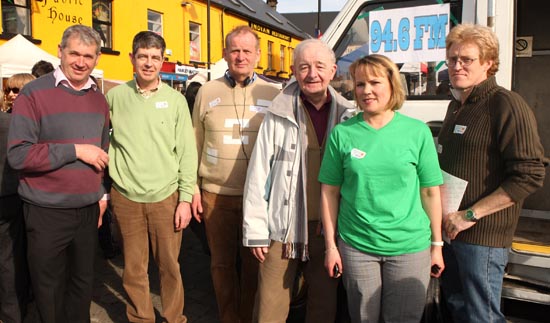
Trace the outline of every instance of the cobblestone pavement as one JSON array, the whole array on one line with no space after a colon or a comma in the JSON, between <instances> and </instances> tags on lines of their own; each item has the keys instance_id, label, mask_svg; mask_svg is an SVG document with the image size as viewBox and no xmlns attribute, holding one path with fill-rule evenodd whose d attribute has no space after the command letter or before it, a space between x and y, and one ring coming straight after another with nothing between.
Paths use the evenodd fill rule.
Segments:
<instances>
[{"instance_id":1,"label":"cobblestone pavement","mask_svg":"<svg viewBox=\"0 0 550 323\"><path fill-rule=\"evenodd\" d=\"M199 240L189 227L183 233L182 247L179 259L184 284L185 300L184 312L190 323L219 323L217 316L217 308L209 269L210 257L203 250ZM121 279L123 264L122 254L108 260L104 258L102 253L98 246L96 257L95 276L93 299L90 310L91 316L91 323L127 323L126 313L126 298ZM149 269L149 276L152 299L156 314L156 323L162 323L159 280L156 266L151 259ZM28 312L24 323L38 323L36 309L33 302L28 306Z\"/></svg>"}]
</instances>

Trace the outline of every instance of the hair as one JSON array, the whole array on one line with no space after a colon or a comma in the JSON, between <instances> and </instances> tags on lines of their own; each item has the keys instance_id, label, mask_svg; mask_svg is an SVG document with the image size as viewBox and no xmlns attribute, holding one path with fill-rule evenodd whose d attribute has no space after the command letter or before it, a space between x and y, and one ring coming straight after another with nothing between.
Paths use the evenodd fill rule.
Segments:
<instances>
[{"instance_id":1,"label":"hair","mask_svg":"<svg viewBox=\"0 0 550 323\"><path fill-rule=\"evenodd\" d=\"M404 102L406 96L403 87L399 70L395 63L385 56L377 54L372 54L359 59L354 62L350 65L349 70L355 87L355 81L356 83L355 75L357 71L361 71L365 73L371 72L378 76L385 76L388 78L392 92L387 107L394 111L400 109ZM353 91L354 97L355 99L355 91Z\"/></svg>"},{"instance_id":2,"label":"hair","mask_svg":"<svg viewBox=\"0 0 550 323\"><path fill-rule=\"evenodd\" d=\"M324 51L327 55L329 59L331 64L336 64L336 58L334 53L330 46L323 41L319 39L306 39L297 45L293 52L293 65L296 65L297 60L302 54L305 49L310 46L318 46L320 50Z\"/></svg>"},{"instance_id":3,"label":"hair","mask_svg":"<svg viewBox=\"0 0 550 323\"><path fill-rule=\"evenodd\" d=\"M497 36L490 28L485 26L466 23L467 24L460 24L451 29L450 33L446 36L446 48L447 53L453 45L459 43L468 43L478 46L480 56L479 58L481 63L491 60L494 62L487 72L488 77L496 74L499 68L500 61L499 60L499 44Z\"/></svg>"},{"instance_id":4,"label":"hair","mask_svg":"<svg viewBox=\"0 0 550 323\"><path fill-rule=\"evenodd\" d=\"M252 34L255 37L256 41L256 46L255 46L257 50L260 49L260 41L259 37L255 31L251 28L250 27L245 25L241 25L236 27L227 34L225 38L225 46L227 49L230 45L231 40L236 36L248 33Z\"/></svg>"},{"instance_id":5,"label":"hair","mask_svg":"<svg viewBox=\"0 0 550 323\"><path fill-rule=\"evenodd\" d=\"M184 95L188 103L188 108L189 106L190 113L192 113L196 96L198 91L202 85L201 83L194 81L187 86L187 87L185 91L185 95Z\"/></svg>"},{"instance_id":6,"label":"hair","mask_svg":"<svg viewBox=\"0 0 550 323\"><path fill-rule=\"evenodd\" d=\"M92 28L88 26L80 25L72 25L65 30L63 34L60 46L62 50L67 47L69 39L73 37L79 37L80 41L88 46L96 45L96 55L100 55L101 45L101 39L98 33Z\"/></svg>"},{"instance_id":7,"label":"hair","mask_svg":"<svg viewBox=\"0 0 550 323\"><path fill-rule=\"evenodd\" d=\"M13 75L7 79L6 83L6 87L9 88L17 88L21 89L25 85L36 78L36 77L29 73L19 73Z\"/></svg>"},{"instance_id":8,"label":"hair","mask_svg":"<svg viewBox=\"0 0 550 323\"><path fill-rule=\"evenodd\" d=\"M54 67L52 63L42 60L40 60L33 65L31 72L31 74L37 78L41 76L51 72L54 71Z\"/></svg>"},{"instance_id":9,"label":"hair","mask_svg":"<svg viewBox=\"0 0 550 323\"><path fill-rule=\"evenodd\" d=\"M163 37L158 34L154 32L148 31L141 31L135 35L133 40L132 47L132 54L136 54L140 48L155 48L160 49L162 57L164 57L164 53L166 49L166 43Z\"/></svg>"}]
</instances>

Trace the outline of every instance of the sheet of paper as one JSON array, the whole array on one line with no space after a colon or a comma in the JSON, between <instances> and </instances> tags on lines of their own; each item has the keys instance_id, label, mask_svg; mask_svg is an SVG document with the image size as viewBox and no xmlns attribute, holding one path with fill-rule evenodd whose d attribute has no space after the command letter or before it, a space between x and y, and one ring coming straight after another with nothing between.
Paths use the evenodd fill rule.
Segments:
<instances>
[{"instance_id":1,"label":"sheet of paper","mask_svg":"<svg viewBox=\"0 0 550 323\"><path fill-rule=\"evenodd\" d=\"M447 214L458 211L461 202L465 192L468 182L450 174L442 170L443 180L444 178L444 184L440 187L441 195L442 206L443 216L447 215ZM446 235L443 229L443 238L446 242L450 244L450 239Z\"/></svg>"}]
</instances>

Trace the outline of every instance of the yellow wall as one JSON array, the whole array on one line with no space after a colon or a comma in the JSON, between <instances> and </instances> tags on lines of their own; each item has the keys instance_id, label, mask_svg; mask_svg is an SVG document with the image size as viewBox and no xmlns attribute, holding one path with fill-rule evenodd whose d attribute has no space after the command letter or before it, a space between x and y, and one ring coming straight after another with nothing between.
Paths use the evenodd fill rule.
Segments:
<instances>
[{"instance_id":1,"label":"yellow wall","mask_svg":"<svg viewBox=\"0 0 550 323\"><path fill-rule=\"evenodd\" d=\"M132 68L128 56L131 51L131 44L133 36L138 32L147 29L147 9L153 10L163 14L163 36L172 54L166 56L169 62L180 62L184 64L189 64L189 21L201 24L201 62L207 63L207 8L206 1L196 0L185 6L181 6L181 1L175 0L113 0L112 5L113 15L112 19L113 43L112 49L120 54L103 53L98 64L98 68L104 70L104 79L119 80L126 80L132 77ZM44 0L40 1L32 0L32 38L42 41L39 47L53 55L57 55L57 49L63 30L69 26L78 23L91 26L92 22L92 0ZM249 24L249 21L212 5L210 12L211 38L211 63L215 63L222 58L223 41L224 35L237 25ZM279 54L280 46L284 45L287 49L285 67L285 71L289 72L291 58L288 48L294 48L300 41L293 37L288 41L260 32L262 57L258 65L262 68L255 71L262 74L267 67L267 43L271 40L274 44L273 59L275 71L265 73L276 77L276 72L280 71ZM281 77L288 77L290 74L280 74ZM6 40L0 40L1 45ZM263 23L256 20L256 24Z\"/></svg>"}]
</instances>

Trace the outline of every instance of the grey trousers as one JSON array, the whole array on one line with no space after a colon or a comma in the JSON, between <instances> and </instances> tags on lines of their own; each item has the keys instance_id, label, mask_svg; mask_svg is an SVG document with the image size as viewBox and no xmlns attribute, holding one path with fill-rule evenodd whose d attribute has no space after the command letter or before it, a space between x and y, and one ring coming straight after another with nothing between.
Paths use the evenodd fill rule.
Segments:
<instances>
[{"instance_id":1,"label":"grey trousers","mask_svg":"<svg viewBox=\"0 0 550 323\"><path fill-rule=\"evenodd\" d=\"M343 280L347 295L349 312L353 323L376 323L381 322L418 323L422 318L430 276L431 257L429 248L421 252L394 256L379 256L362 252L352 247L339 239L338 244L343 264Z\"/></svg>"}]
</instances>

